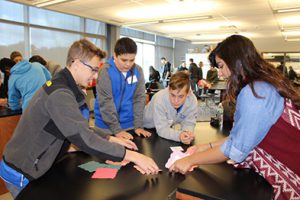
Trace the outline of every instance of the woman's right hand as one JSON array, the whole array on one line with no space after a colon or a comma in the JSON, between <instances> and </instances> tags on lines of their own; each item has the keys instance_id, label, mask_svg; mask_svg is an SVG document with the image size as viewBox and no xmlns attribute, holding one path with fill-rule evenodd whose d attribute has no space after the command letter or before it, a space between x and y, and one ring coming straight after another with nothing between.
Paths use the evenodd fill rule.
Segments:
<instances>
[{"instance_id":1,"label":"woman's right hand","mask_svg":"<svg viewBox=\"0 0 300 200\"><path fill-rule=\"evenodd\" d=\"M140 153L129 150L126 150L126 152L124 160L127 160L135 163L136 164L135 168L143 174L151 175L156 174L160 171L157 165L153 159L144 155Z\"/></svg>"}]
</instances>

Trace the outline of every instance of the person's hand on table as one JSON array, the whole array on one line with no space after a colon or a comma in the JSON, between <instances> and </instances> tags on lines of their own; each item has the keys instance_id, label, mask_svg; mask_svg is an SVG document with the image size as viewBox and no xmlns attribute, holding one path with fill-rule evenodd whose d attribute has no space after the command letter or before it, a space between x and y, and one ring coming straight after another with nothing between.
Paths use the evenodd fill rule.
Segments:
<instances>
[{"instance_id":1,"label":"person's hand on table","mask_svg":"<svg viewBox=\"0 0 300 200\"><path fill-rule=\"evenodd\" d=\"M135 143L128 139L120 138L112 136L109 136L109 137L108 141L120 144L120 145L124 146L129 149L135 150L139 150L138 149Z\"/></svg>"},{"instance_id":2,"label":"person's hand on table","mask_svg":"<svg viewBox=\"0 0 300 200\"><path fill-rule=\"evenodd\" d=\"M128 164L130 162L125 160L124 160L120 162L115 162L110 160L106 160L105 163L108 164L113 165L124 166Z\"/></svg>"},{"instance_id":3,"label":"person's hand on table","mask_svg":"<svg viewBox=\"0 0 300 200\"><path fill-rule=\"evenodd\" d=\"M122 131L118 133L117 132L116 137L126 139L132 140L133 138L133 136L129 133L125 131Z\"/></svg>"},{"instance_id":4,"label":"person's hand on table","mask_svg":"<svg viewBox=\"0 0 300 200\"><path fill-rule=\"evenodd\" d=\"M135 166L134 166L140 173L148 175L152 175L156 174L160 171L157 165L153 159L137 152L126 150L126 152L124 160L127 160L135 163Z\"/></svg>"},{"instance_id":5,"label":"person's hand on table","mask_svg":"<svg viewBox=\"0 0 300 200\"><path fill-rule=\"evenodd\" d=\"M150 137L151 135L151 133L142 128L137 128L136 130L135 128L135 133L139 136Z\"/></svg>"},{"instance_id":6,"label":"person's hand on table","mask_svg":"<svg viewBox=\"0 0 300 200\"><path fill-rule=\"evenodd\" d=\"M198 166L192 165L191 166L191 162L189 160L189 156L184 158L183 158L176 161L170 166L169 171L172 172L178 172L182 174L184 174L188 172L193 171L193 169Z\"/></svg>"},{"instance_id":7,"label":"person's hand on table","mask_svg":"<svg viewBox=\"0 0 300 200\"><path fill-rule=\"evenodd\" d=\"M194 138L194 133L190 131L183 131L182 133L181 131L179 138L180 136L180 141L185 144L190 144Z\"/></svg>"},{"instance_id":8,"label":"person's hand on table","mask_svg":"<svg viewBox=\"0 0 300 200\"><path fill-rule=\"evenodd\" d=\"M196 144L198 145L194 145L188 148L186 152L190 154L193 154L197 152L202 152L207 150L211 148L209 144Z\"/></svg>"}]
</instances>

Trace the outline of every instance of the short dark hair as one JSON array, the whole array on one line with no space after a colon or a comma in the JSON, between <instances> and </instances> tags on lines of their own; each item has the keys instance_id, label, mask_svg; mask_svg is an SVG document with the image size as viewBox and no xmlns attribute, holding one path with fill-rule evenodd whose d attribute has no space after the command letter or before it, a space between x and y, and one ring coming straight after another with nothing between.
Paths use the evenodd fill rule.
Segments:
<instances>
[{"instance_id":1,"label":"short dark hair","mask_svg":"<svg viewBox=\"0 0 300 200\"><path fill-rule=\"evenodd\" d=\"M166 60L166 58L165 57L161 57L161 60Z\"/></svg>"},{"instance_id":2,"label":"short dark hair","mask_svg":"<svg viewBox=\"0 0 300 200\"><path fill-rule=\"evenodd\" d=\"M13 51L10 55L10 59L13 60L17 57L20 56L22 57L22 54L18 51Z\"/></svg>"},{"instance_id":3,"label":"short dark hair","mask_svg":"<svg viewBox=\"0 0 300 200\"><path fill-rule=\"evenodd\" d=\"M190 89L190 84L189 73L182 71L177 71L176 73L171 76L169 84L169 88L173 90L181 89L187 86L186 91L188 93Z\"/></svg>"},{"instance_id":4,"label":"short dark hair","mask_svg":"<svg viewBox=\"0 0 300 200\"><path fill-rule=\"evenodd\" d=\"M127 54L137 54L137 46L133 39L127 37L123 37L118 40L117 41L114 48L114 52L118 57L118 55Z\"/></svg>"},{"instance_id":5,"label":"short dark hair","mask_svg":"<svg viewBox=\"0 0 300 200\"><path fill-rule=\"evenodd\" d=\"M190 58L189 60L190 62L194 62L193 58Z\"/></svg>"},{"instance_id":6,"label":"short dark hair","mask_svg":"<svg viewBox=\"0 0 300 200\"><path fill-rule=\"evenodd\" d=\"M32 56L29 60L29 62L34 63L32 62L37 62L43 65L44 66L48 65L47 64L46 60L42 57L38 55L36 55Z\"/></svg>"},{"instance_id":7,"label":"short dark hair","mask_svg":"<svg viewBox=\"0 0 300 200\"><path fill-rule=\"evenodd\" d=\"M8 58L2 58L0 61L0 69L2 73L5 73L5 69L9 68L10 70L16 63L14 61Z\"/></svg>"}]
</instances>

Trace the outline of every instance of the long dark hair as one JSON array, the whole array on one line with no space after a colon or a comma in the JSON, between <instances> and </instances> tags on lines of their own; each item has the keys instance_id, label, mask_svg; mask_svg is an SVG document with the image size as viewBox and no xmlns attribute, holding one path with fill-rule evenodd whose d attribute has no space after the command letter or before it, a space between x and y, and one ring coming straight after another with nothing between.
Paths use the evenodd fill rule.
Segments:
<instances>
[{"instance_id":1,"label":"long dark hair","mask_svg":"<svg viewBox=\"0 0 300 200\"><path fill-rule=\"evenodd\" d=\"M213 57L217 56L223 60L226 64L230 70L231 74L228 80L228 87L227 96L231 101L235 102L237 96L243 87L249 84L250 87L254 96L258 98L264 98L257 95L254 89L254 81L264 81L271 84L276 88L280 95L287 98L292 100L295 106L300 110L300 95L299 90L296 89L289 80L284 77L273 65L264 60L260 54L259 54L251 40L243 36L239 35L232 35L217 45L217 47L213 50L212 55Z\"/></svg>"}]
</instances>

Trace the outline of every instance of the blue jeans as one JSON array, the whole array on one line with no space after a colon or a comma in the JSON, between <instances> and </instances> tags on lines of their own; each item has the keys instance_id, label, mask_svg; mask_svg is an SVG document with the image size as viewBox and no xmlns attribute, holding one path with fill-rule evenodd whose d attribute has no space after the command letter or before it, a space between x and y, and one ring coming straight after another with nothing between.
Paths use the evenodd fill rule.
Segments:
<instances>
[{"instance_id":1,"label":"blue jeans","mask_svg":"<svg viewBox=\"0 0 300 200\"><path fill-rule=\"evenodd\" d=\"M10 183L4 181L6 186L6 187L9 191L13 197L14 200L21 191L24 187L18 187Z\"/></svg>"}]
</instances>

